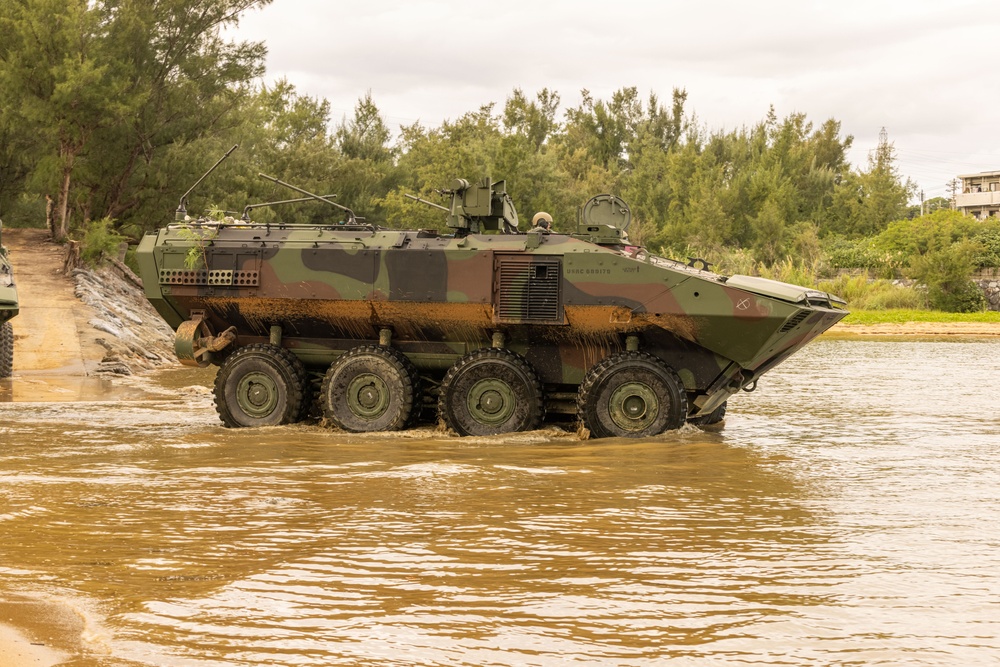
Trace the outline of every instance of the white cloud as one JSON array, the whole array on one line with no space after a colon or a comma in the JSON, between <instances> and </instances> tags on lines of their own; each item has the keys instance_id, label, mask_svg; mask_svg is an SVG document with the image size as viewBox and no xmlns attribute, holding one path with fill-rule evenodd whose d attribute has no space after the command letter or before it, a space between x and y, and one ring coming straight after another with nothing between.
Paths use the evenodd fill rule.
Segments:
<instances>
[{"instance_id":1,"label":"white cloud","mask_svg":"<svg viewBox=\"0 0 1000 667\"><path fill-rule=\"evenodd\" d=\"M314 0L274 0L268 7L245 15L237 36L268 43L268 79L285 77L303 93L329 99L335 118L351 113L356 101L370 90L377 105L392 125L420 121L429 127L493 101L501 105L515 86L530 94L544 87L560 92L565 106L577 104L583 87L602 99L623 86L637 86L643 95L654 92L666 103L674 86L689 91L687 109L711 128L734 128L759 122L772 104L780 117L800 111L817 125L831 117L841 121L843 132L856 137L851 159L860 166L884 125L897 149L900 169L932 196L945 194L945 183L959 173L1000 168L1000 135L994 131L995 109L1000 108L999 64L990 48L1000 25L1000 12L987 0L944 2L937 0L785 0L693 2L627 0L481 3L438 0L368 0L363 3Z\"/></svg>"}]
</instances>

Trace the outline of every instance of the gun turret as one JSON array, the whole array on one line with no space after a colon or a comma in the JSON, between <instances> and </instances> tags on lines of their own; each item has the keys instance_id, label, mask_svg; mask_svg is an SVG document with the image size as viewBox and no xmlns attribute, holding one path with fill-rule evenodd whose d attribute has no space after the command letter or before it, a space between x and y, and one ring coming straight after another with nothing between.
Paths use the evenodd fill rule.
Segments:
<instances>
[{"instance_id":1,"label":"gun turret","mask_svg":"<svg viewBox=\"0 0 1000 667\"><path fill-rule=\"evenodd\" d=\"M505 181L492 182L486 177L474 185L464 179L455 179L450 189L434 190L438 194L450 197L450 206L446 207L411 195L404 195L408 198L449 212L447 225L455 230L455 235L460 237L485 231L499 231L505 234L517 233L518 217L512 200L505 190Z\"/></svg>"}]
</instances>

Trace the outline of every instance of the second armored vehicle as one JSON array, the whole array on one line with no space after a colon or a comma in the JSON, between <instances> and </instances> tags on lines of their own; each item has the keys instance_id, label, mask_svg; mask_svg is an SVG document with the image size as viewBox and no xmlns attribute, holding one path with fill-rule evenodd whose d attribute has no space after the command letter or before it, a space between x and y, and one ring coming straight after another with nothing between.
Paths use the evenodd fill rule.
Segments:
<instances>
[{"instance_id":1,"label":"second armored vehicle","mask_svg":"<svg viewBox=\"0 0 1000 667\"><path fill-rule=\"evenodd\" d=\"M0 222L0 378L7 378L12 374L13 364L14 332L10 319L17 315L19 311L19 303L11 265L7 251L2 242L2 222Z\"/></svg>"},{"instance_id":2,"label":"second armored vehicle","mask_svg":"<svg viewBox=\"0 0 1000 667\"><path fill-rule=\"evenodd\" d=\"M350 431L399 430L433 407L450 428L464 436L536 429L547 412L578 416L594 437L655 435L691 422L719 422L731 394L755 387L761 376L846 315L843 300L819 291L754 277L717 275L696 261L689 265L656 256L627 241L631 212L620 198L603 194L588 201L571 233L523 232L503 183L477 182L457 181L444 193L449 232L387 230L360 221L347 209L334 203L343 218L332 224L303 226L186 219L143 237L137 255L148 299L175 330L178 359L190 365L219 364L214 393L221 420L231 427L285 424L303 419L314 397L328 420ZM322 202L330 199L299 191Z\"/></svg>"}]
</instances>

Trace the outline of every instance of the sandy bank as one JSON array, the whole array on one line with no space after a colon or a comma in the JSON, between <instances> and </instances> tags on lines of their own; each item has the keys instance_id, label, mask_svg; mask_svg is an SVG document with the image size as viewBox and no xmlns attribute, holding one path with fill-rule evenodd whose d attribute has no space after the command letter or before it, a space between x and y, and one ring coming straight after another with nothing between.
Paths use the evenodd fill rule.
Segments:
<instances>
[{"instance_id":1,"label":"sandy bank","mask_svg":"<svg viewBox=\"0 0 1000 667\"><path fill-rule=\"evenodd\" d=\"M68 656L52 649L39 642L34 642L11 628L0 625L0 667L48 667L57 665L65 660Z\"/></svg>"},{"instance_id":2,"label":"sandy bank","mask_svg":"<svg viewBox=\"0 0 1000 667\"><path fill-rule=\"evenodd\" d=\"M49 241L45 229L4 229L3 238L13 265L21 312L12 321L15 337L13 375L36 374L67 376L91 376L103 374L127 374L176 363L172 347L172 332L145 299L140 289L109 268L96 271L77 269L67 276L64 272L65 248Z\"/></svg>"},{"instance_id":3,"label":"sandy bank","mask_svg":"<svg viewBox=\"0 0 1000 667\"><path fill-rule=\"evenodd\" d=\"M906 337L959 338L1000 337L1000 323L982 322L906 322L904 323L887 323L872 325L850 324L839 323L823 336L827 337Z\"/></svg>"},{"instance_id":4,"label":"sandy bank","mask_svg":"<svg viewBox=\"0 0 1000 667\"><path fill-rule=\"evenodd\" d=\"M0 625L0 667L49 667L65 663L75 658L79 659L86 655L99 659L99 655L84 646L84 637L87 633L86 624L82 616L70 606L41 599L14 596L0 601L0 617L7 625Z\"/></svg>"},{"instance_id":5,"label":"sandy bank","mask_svg":"<svg viewBox=\"0 0 1000 667\"><path fill-rule=\"evenodd\" d=\"M12 322L15 336L14 357L14 374L26 370L85 376L103 356L103 350L85 334L90 313L75 296L73 280L62 274L63 252L61 246L48 242L46 230L24 229L4 229L3 241L8 250L13 267L20 305L20 313Z\"/></svg>"}]
</instances>

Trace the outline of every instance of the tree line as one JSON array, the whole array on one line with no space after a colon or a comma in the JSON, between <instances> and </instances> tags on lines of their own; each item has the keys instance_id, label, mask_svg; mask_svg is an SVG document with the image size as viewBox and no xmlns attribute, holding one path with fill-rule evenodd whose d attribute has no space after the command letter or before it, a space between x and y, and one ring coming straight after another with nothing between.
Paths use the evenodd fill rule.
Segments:
<instances>
[{"instance_id":1,"label":"tree line","mask_svg":"<svg viewBox=\"0 0 1000 667\"><path fill-rule=\"evenodd\" d=\"M502 102L492 101L435 127L416 123L392 131L370 93L358 100L351 115L332 119L329 101L301 94L284 79L263 85L265 44L224 38L246 10L271 0L6 0L0 12L0 218L44 217L47 199L55 236L80 235L98 222L114 234L133 239L172 220L180 195L234 143L241 148L191 195L191 213L208 208L238 216L247 204L299 196L257 176L260 172L337 201L373 223L402 228L441 227L440 213L403 197L408 193L435 200L434 192L459 177L505 179L523 220L542 209L554 215L556 231L574 230L579 207L594 194L613 193L628 202L633 213L632 239L665 254L744 252L763 265L792 260L808 263L886 231L892 222L904 219L915 186L897 170L893 146L884 136L863 165L851 165L846 156L854 141L834 118L815 125L803 112L779 118L771 108L759 122L734 129L708 129L688 107L686 91L674 88L667 99L626 86L602 100L583 89L579 104L564 109L557 90L511 91ZM328 224L340 211L315 202L254 210L255 220Z\"/></svg>"}]
</instances>

